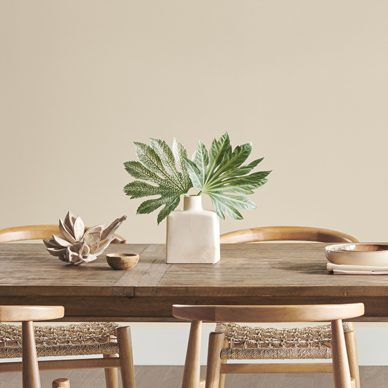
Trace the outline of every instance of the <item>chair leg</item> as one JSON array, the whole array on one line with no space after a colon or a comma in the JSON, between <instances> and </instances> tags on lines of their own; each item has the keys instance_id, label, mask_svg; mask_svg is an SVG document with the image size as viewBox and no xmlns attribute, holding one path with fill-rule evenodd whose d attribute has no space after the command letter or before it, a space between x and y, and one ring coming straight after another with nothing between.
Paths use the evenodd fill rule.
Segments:
<instances>
[{"instance_id":1,"label":"chair leg","mask_svg":"<svg viewBox=\"0 0 388 388\"><path fill-rule=\"evenodd\" d=\"M207 360L206 379L206 388L219 388L220 378L221 359L220 354L223 347L224 341L224 333L220 332L212 332L209 337L208 356Z\"/></svg>"},{"instance_id":2,"label":"chair leg","mask_svg":"<svg viewBox=\"0 0 388 388\"><path fill-rule=\"evenodd\" d=\"M350 323L349 325L352 330L350 331L345 332L345 340L348 357L349 361L349 365L351 377L355 380L355 388L360 388L360 377L358 360L355 334L353 330L353 328Z\"/></svg>"},{"instance_id":3,"label":"chair leg","mask_svg":"<svg viewBox=\"0 0 388 388\"><path fill-rule=\"evenodd\" d=\"M22 322L22 347L23 351L22 360L23 388L41 388L37 356L34 333L33 324L30 320L26 322Z\"/></svg>"},{"instance_id":4,"label":"chair leg","mask_svg":"<svg viewBox=\"0 0 388 388\"><path fill-rule=\"evenodd\" d=\"M133 356L130 327L118 327L117 331L119 350L119 355L120 361L122 382L123 388L135 388L135 377L133 360Z\"/></svg>"},{"instance_id":5,"label":"chair leg","mask_svg":"<svg viewBox=\"0 0 388 388\"><path fill-rule=\"evenodd\" d=\"M225 373L220 373L219 384L219 388L223 388L225 387L225 383L226 375ZM227 359L221 359L221 367L222 365L227 363Z\"/></svg>"},{"instance_id":6,"label":"chair leg","mask_svg":"<svg viewBox=\"0 0 388 388\"><path fill-rule=\"evenodd\" d=\"M202 321L193 321L191 325L188 344L185 363L183 377L182 388L198 388L200 381L200 355L201 337L201 333Z\"/></svg>"},{"instance_id":7,"label":"chair leg","mask_svg":"<svg viewBox=\"0 0 388 388\"><path fill-rule=\"evenodd\" d=\"M352 388L351 378L347 353L344 334L342 320L331 321L332 337L332 346L333 364L334 382L335 388Z\"/></svg>"},{"instance_id":8,"label":"chair leg","mask_svg":"<svg viewBox=\"0 0 388 388\"><path fill-rule=\"evenodd\" d=\"M118 368L105 368L105 374L106 388L119 388L118 372ZM118 356L114 355L110 355L104 354L103 357L106 358L115 358Z\"/></svg>"},{"instance_id":9,"label":"chair leg","mask_svg":"<svg viewBox=\"0 0 388 388\"><path fill-rule=\"evenodd\" d=\"M68 379L66 378L62 378L54 380L52 384L52 388L70 388L70 383Z\"/></svg>"}]
</instances>

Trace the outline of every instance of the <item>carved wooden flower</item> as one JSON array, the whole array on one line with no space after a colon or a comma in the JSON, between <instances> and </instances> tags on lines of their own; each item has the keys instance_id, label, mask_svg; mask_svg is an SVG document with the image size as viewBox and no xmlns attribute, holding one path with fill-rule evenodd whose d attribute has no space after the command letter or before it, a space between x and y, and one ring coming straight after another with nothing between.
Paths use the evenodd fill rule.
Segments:
<instances>
[{"instance_id":1,"label":"carved wooden flower","mask_svg":"<svg viewBox=\"0 0 388 388\"><path fill-rule=\"evenodd\" d=\"M93 261L97 259L115 238L114 234L117 229L126 218L126 216L118 218L114 221L106 228L102 225L93 226L88 228L79 216L75 217L69 211L63 221L61 218L59 221L60 236L54 235L48 240L44 240L45 246L50 254L57 257L64 262L76 265Z\"/></svg>"}]
</instances>

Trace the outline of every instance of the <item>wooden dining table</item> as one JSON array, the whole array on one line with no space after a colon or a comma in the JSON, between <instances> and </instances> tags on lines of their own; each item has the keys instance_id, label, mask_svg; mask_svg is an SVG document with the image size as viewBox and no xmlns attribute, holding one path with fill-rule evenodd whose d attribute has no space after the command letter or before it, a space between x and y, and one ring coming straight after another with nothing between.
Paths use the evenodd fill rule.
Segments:
<instances>
[{"instance_id":1,"label":"wooden dining table","mask_svg":"<svg viewBox=\"0 0 388 388\"><path fill-rule=\"evenodd\" d=\"M138 265L130 271L112 270L102 256L97 261L79 266L67 265L49 254L41 243L11 243L0 245L0 304L30 304L63 305L66 313L65 320L74 321L172 321L171 304L300 304L362 302L366 305L366 313L362 320L383 321L388 319L388 275L334 275L327 272L324 243L284 243L232 244L223 245L221 249L221 261L216 264L165 264L165 246L158 244L143 244L113 245L107 250L141 254Z\"/></svg>"},{"instance_id":2,"label":"wooden dining table","mask_svg":"<svg viewBox=\"0 0 388 388\"><path fill-rule=\"evenodd\" d=\"M164 244L146 244L112 245L107 251L116 252L136 253L140 255L139 263L129 271L114 270L109 267L104 257L90 263L79 266L66 265L57 258L49 255L43 244L11 243L0 245L0 304L30 305L61 305L65 307L65 321L154 321L161 322L172 321L172 304L299 304L365 302L366 313L362 320L381 321L388 319L388 275L334 275L326 272L325 243L282 243L226 244L221 247L221 261L216 264L166 264ZM182 388L195 388L200 386L201 322L192 322L182 382Z\"/></svg>"}]
</instances>

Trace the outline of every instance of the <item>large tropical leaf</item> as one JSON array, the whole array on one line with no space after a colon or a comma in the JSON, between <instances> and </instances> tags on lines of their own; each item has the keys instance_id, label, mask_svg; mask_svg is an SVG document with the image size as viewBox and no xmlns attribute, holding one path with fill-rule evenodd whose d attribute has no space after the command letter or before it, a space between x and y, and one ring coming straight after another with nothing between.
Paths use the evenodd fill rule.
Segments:
<instances>
[{"instance_id":1,"label":"large tropical leaf","mask_svg":"<svg viewBox=\"0 0 388 388\"><path fill-rule=\"evenodd\" d=\"M188 192L192 185L184 160L187 156L187 152L182 145L174 140L172 150L165 141L158 139L151 139L149 146L143 143L135 142L138 161L129 161L124 164L125 168L130 175L136 179L125 186L124 191L131 199L147 197L155 197L142 202L136 212L140 214L150 213L162 207L158 215L157 221L159 223L178 206L180 200L180 196Z\"/></svg>"},{"instance_id":2,"label":"large tropical leaf","mask_svg":"<svg viewBox=\"0 0 388 388\"><path fill-rule=\"evenodd\" d=\"M245 165L244 164L250 155L252 150L251 144L247 143L236 147L232 149L230 142L229 136L226 132L220 139L214 139L209 150L200 142L192 160L185 157L188 172L193 186L199 190L199 194L207 194L211 199L214 207L219 217L223 219L228 215L236 219L243 219L240 210L255 208L255 204L245 195L254 194L254 190L266 183L270 171L266 171L252 172L264 158L257 159Z\"/></svg>"}]
</instances>

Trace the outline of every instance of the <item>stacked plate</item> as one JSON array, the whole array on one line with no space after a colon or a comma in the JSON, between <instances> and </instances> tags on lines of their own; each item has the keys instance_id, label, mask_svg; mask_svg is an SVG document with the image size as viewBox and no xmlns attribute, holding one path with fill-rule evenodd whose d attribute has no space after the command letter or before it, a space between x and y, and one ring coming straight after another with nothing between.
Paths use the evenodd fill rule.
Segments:
<instances>
[{"instance_id":1,"label":"stacked plate","mask_svg":"<svg viewBox=\"0 0 388 388\"><path fill-rule=\"evenodd\" d=\"M345 244L338 244L326 246L325 250L328 261L327 267L328 271L337 274L388 274L388 243L349 243Z\"/></svg>"}]
</instances>

